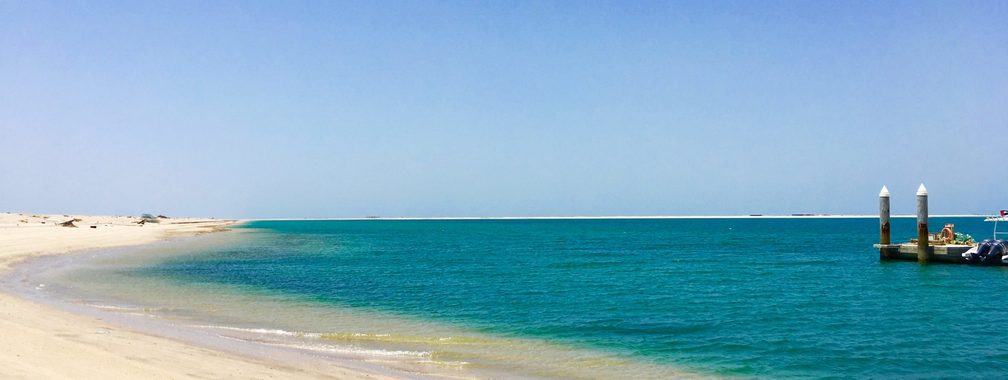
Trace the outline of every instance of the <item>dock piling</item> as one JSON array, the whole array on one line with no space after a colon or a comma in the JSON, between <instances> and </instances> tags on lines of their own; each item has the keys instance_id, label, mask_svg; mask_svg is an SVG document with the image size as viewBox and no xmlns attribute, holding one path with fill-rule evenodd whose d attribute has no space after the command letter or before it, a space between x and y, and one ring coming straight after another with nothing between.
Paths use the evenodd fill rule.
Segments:
<instances>
[{"instance_id":1,"label":"dock piling","mask_svg":"<svg viewBox=\"0 0 1008 380\"><path fill-rule=\"evenodd\" d=\"M928 220L928 193L923 183L919 187L916 194L917 198L917 227L918 225L917 256L918 262L925 263L929 261L930 257L928 250L929 241Z\"/></svg>"},{"instance_id":2,"label":"dock piling","mask_svg":"<svg viewBox=\"0 0 1008 380\"><path fill-rule=\"evenodd\" d=\"M879 214L880 230L880 239L879 243L883 245L887 245L891 243L890 222L890 194L886 186L883 186L879 194L880 202Z\"/></svg>"},{"instance_id":3,"label":"dock piling","mask_svg":"<svg viewBox=\"0 0 1008 380\"><path fill-rule=\"evenodd\" d=\"M880 243L873 245L879 250L879 261L898 260L917 261L922 264L928 264L933 262L956 263L960 264L969 263L962 255L977 245L958 242L944 242L934 245L930 244L930 234L928 228L928 192L922 183L917 192L917 216L918 234L917 239L906 243L892 244L890 238L890 214L889 191L884 185L879 194L880 200L879 218L880 226ZM1008 266L1008 262L998 261L998 265Z\"/></svg>"}]
</instances>

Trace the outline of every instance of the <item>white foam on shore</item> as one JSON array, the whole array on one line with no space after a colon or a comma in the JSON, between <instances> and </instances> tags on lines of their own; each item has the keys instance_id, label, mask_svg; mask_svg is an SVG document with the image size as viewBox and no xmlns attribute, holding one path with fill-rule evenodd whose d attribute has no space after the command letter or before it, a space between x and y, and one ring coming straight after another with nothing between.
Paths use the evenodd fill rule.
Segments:
<instances>
[{"instance_id":1,"label":"white foam on shore","mask_svg":"<svg viewBox=\"0 0 1008 380\"><path fill-rule=\"evenodd\" d=\"M84 305L106 312L152 318L159 318L156 314L151 313L152 309L148 308L118 306L110 305L88 303Z\"/></svg>"},{"instance_id":2,"label":"white foam on shore","mask_svg":"<svg viewBox=\"0 0 1008 380\"><path fill-rule=\"evenodd\" d=\"M135 312L144 310L144 308L136 307L130 307L111 305L91 303L86 303L86 305L95 308L102 310L121 312Z\"/></svg>"},{"instance_id":3,"label":"white foam on shore","mask_svg":"<svg viewBox=\"0 0 1008 380\"><path fill-rule=\"evenodd\" d=\"M337 354L379 357L393 357L398 358L409 357L430 360L431 352L425 351L397 350L367 349L351 346L342 346L318 343L313 344L307 343L295 343L271 341L250 340L241 337L225 335L218 335L224 338L233 339L290 348ZM321 338L323 334L319 333L309 333L289 331L280 329L248 328L214 325L189 325L188 327L203 329L210 329L262 335L268 335L297 338ZM368 334L359 334L363 336Z\"/></svg>"},{"instance_id":4,"label":"white foam on shore","mask_svg":"<svg viewBox=\"0 0 1008 380\"><path fill-rule=\"evenodd\" d=\"M261 343L274 346L292 348L313 351L347 355L356 355L372 357L385 357L402 358L406 357L419 358L430 360L431 353L426 351L390 350L368 349L360 348L349 346L338 346L322 344L297 344L269 342L261 342Z\"/></svg>"},{"instance_id":5,"label":"white foam on shore","mask_svg":"<svg viewBox=\"0 0 1008 380\"><path fill-rule=\"evenodd\" d=\"M393 357L413 357L429 359L432 352L424 351L396 350L366 349L352 346L341 346L325 344L300 344L256 341L256 342L277 346L302 349L340 354L350 354L368 356ZM268 335L284 337L321 339L325 334L314 332L306 332L290 331L279 329L255 328L247 328L217 325L189 325L188 327L203 329L210 329L262 335ZM348 335L361 337L378 336L390 336L386 334L367 334L357 333ZM230 336L221 336L233 339L246 340L238 337Z\"/></svg>"},{"instance_id":6,"label":"white foam on shore","mask_svg":"<svg viewBox=\"0 0 1008 380\"><path fill-rule=\"evenodd\" d=\"M213 329L257 334L283 336L290 337L300 337L319 338L323 335L320 333L300 332L290 331L279 329L253 328L244 328L228 326L212 325L190 325L189 327L204 329Z\"/></svg>"}]
</instances>

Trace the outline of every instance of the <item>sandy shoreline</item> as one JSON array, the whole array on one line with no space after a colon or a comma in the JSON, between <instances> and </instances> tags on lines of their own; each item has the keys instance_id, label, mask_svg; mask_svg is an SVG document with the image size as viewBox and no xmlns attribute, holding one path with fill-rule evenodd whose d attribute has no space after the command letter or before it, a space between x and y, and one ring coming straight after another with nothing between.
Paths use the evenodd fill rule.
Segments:
<instances>
[{"instance_id":1,"label":"sandy shoreline","mask_svg":"<svg viewBox=\"0 0 1008 380\"><path fill-rule=\"evenodd\" d=\"M5 347L0 354L0 378L63 378L86 379L131 378L322 378L359 379L396 378L387 373L345 368L329 362L294 363L287 361L258 359L210 349L128 330L95 317L75 314L59 310L11 295L8 289L0 289L0 346ZM193 219L164 219L159 223L150 223L140 226L136 217L42 215L0 213L0 275L6 275L16 263L33 257L66 254L83 250L148 244L177 236L189 236L221 230L236 222L231 220ZM55 224L78 218L77 228L61 227Z\"/></svg>"}]
</instances>

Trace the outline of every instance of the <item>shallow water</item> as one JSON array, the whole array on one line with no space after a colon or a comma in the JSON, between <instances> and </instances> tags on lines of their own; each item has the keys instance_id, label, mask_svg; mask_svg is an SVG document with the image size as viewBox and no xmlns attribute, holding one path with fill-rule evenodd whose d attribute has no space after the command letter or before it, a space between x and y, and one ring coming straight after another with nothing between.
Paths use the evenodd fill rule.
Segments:
<instances>
[{"instance_id":1,"label":"shallow water","mask_svg":"<svg viewBox=\"0 0 1008 380\"><path fill-rule=\"evenodd\" d=\"M1008 279L1007 268L880 262L871 244L877 240L877 219L676 219L666 220L253 221L234 233L94 260L47 278L52 292L95 304L174 320L237 338L399 363L449 374L528 377L606 378L659 378L682 374L768 378L787 377L999 377L1008 372L1008 333L1001 327L1008 316L1000 292ZM982 240L992 227L976 218L931 219L933 227L948 222ZM893 219L893 239L900 242L915 234L914 219Z\"/></svg>"}]
</instances>

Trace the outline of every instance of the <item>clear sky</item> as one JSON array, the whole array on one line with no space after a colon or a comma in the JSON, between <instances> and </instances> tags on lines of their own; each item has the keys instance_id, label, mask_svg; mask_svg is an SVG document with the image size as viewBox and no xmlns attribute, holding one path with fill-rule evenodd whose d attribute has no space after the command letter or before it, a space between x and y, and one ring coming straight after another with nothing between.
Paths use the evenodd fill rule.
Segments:
<instances>
[{"instance_id":1,"label":"clear sky","mask_svg":"<svg viewBox=\"0 0 1008 380\"><path fill-rule=\"evenodd\" d=\"M278 1L57 2L0 0L0 211L136 214L142 212L215 217L468 216L521 215L691 215L877 212L877 192L884 183L893 191L893 212L912 213L916 185L924 181L931 192L931 213L981 213L1008 206L1008 1L956 1L525 2L521 1L406 2Z\"/></svg>"}]
</instances>

